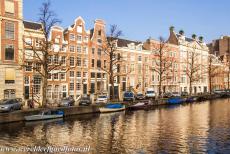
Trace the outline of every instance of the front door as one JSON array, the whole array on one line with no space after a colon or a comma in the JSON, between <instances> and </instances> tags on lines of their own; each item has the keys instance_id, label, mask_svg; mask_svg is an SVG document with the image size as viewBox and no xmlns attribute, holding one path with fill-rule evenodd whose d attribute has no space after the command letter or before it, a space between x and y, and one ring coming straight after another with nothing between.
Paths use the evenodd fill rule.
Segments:
<instances>
[{"instance_id":1,"label":"front door","mask_svg":"<svg viewBox=\"0 0 230 154\"><path fill-rule=\"evenodd\" d=\"M29 99L29 94L30 90L29 86L25 86L25 97L24 95L25 99Z\"/></svg>"},{"instance_id":2,"label":"front door","mask_svg":"<svg viewBox=\"0 0 230 154\"><path fill-rule=\"evenodd\" d=\"M83 94L87 94L87 84L83 84Z\"/></svg>"}]
</instances>

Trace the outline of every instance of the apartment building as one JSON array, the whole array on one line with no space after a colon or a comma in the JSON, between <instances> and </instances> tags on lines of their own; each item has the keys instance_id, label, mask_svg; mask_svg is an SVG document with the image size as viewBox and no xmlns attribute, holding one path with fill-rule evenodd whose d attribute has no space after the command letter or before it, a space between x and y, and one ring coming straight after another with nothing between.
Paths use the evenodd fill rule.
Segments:
<instances>
[{"instance_id":1,"label":"apartment building","mask_svg":"<svg viewBox=\"0 0 230 154\"><path fill-rule=\"evenodd\" d=\"M54 101L64 97L73 96L71 97L77 98L81 95L86 94L98 94L106 91L107 87L107 75L101 68L106 67L106 57L103 51L103 44L106 38L104 21L99 19L95 20L94 28L90 30L85 30L85 22L82 17L78 17L71 26L65 29L59 26L52 27L50 33L49 40L52 45L49 52L49 66L55 69L50 70L48 78L47 96L48 100ZM42 31L42 25L39 23L24 21L24 58L26 66L24 69L24 87L25 99L33 98L41 101L41 85L42 79L39 70L41 70L41 65L35 60L38 58L35 54L39 54L39 45L44 37Z\"/></svg>"},{"instance_id":2,"label":"apartment building","mask_svg":"<svg viewBox=\"0 0 230 154\"><path fill-rule=\"evenodd\" d=\"M180 77L181 75L180 84L180 92L185 91L189 92L189 77L187 73L185 72L191 72L191 63L194 59L194 65L197 70L195 72L196 79L192 84L192 93L195 93L208 92L208 76L207 71L208 61L209 49L205 43L202 37L197 38L194 34L192 38L190 38L185 36L183 30L178 33L174 32L174 27L170 27L170 35L168 41L170 43L176 45L178 45L180 54Z\"/></svg>"},{"instance_id":3,"label":"apartment building","mask_svg":"<svg viewBox=\"0 0 230 154\"><path fill-rule=\"evenodd\" d=\"M168 43L167 41L163 42L149 38L144 43L144 48L150 52L151 52L151 67L158 67L159 71L160 57L159 49L160 51L160 46L165 45L162 49L162 53L161 58L162 56L162 61L168 61L162 63L166 65L161 68L166 69L168 70L163 73L164 74L161 91L164 92L180 92L179 84L180 82L180 56L179 47L176 45ZM158 92L159 80L159 74L157 71L153 71L151 75L152 75L152 79L151 86L153 86L156 91Z\"/></svg>"},{"instance_id":4,"label":"apartment building","mask_svg":"<svg viewBox=\"0 0 230 154\"><path fill-rule=\"evenodd\" d=\"M15 98L13 97L22 98L23 96L23 72L21 68L21 66L23 58L22 54L23 44L22 40L23 30L23 22L22 5L23 1L21 0L0 0L0 46L1 44L0 51L0 80L0 99L7 98Z\"/></svg>"}]
</instances>

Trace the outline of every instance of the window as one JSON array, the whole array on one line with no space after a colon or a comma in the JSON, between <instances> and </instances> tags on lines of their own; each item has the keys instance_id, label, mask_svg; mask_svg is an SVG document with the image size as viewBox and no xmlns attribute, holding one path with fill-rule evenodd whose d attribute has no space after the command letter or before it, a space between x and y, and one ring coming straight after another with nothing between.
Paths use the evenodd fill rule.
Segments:
<instances>
[{"instance_id":1,"label":"window","mask_svg":"<svg viewBox=\"0 0 230 154\"><path fill-rule=\"evenodd\" d=\"M83 67L87 67L88 62L86 58L84 58L83 61Z\"/></svg>"},{"instance_id":2,"label":"window","mask_svg":"<svg viewBox=\"0 0 230 154\"><path fill-rule=\"evenodd\" d=\"M84 36L84 41L87 42L88 42L88 36L86 36L85 38Z\"/></svg>"},{"instance_id":3,"label":"window","mask_svg":"<svg viewBox=\"0 0 230 154\"><path fill-rule=\"evenodd\" d=\"M94 59L92 59L92 63L91 66L94 67Z\"/></svg>"},{"instance_id":4,"label":"window","mask_svg":"<svg viewBox=\"0 0 230 154\"><path fill-rule=\"evenodd\" d=\"M5 13L9 15L14 15L15 10L14 12L15 9L14 8L14 1L9 1L5 0Z\"/></svg>"},{"instance_id":5,"label":"window","mask_svg":"<svg viewBox=\"0 0 230 154\"><path fill-rule=\"evenodd\" d=\"M138 61L142 61L142 57L140 56L138 56Z\"/></svg>"},{"instance_id":6,"label":"window","mask_svg":"<svg viewBox=\"0 0 230 154\"><path fill-rule=\"evenodd\" d=\"M80 81L77 81L76 86L76 90L81 90L81 85Z\"/></svg>"},{"instance_id":7,"label":"window","mask_svg":"<svg viewBox=\"0 0 230 154\"><path fill-rule=\"evenodd\" d=\"M101 39L97 39L97 41L100 45L102 42L102 40Z\"/></svg>"},{"instance_id":8,"label":"window","mask_svg":"<svg viewBox=\"0 0 230 154\"><path fill-rule=\"evenodd\" d=\"M60 78L61 80L65 80L66 78L66 74L64 73L60 73Z\"/></svg>"},{"instance_id":9,"label":"window","mask_svg":"<svg viewBox=\"0 0 230 154\"><path fill-rule=\"evenodd\" d=\"M12 45L6 45L5 50L5 60L14 60L14 46Z\"/></svg>"},{"instance_id":10,"label":"window","mask_svg":"<svg viewBox=\"0 0 230 154\"><path fill-rule=\"evenodd\" d=\"M141 64L138 64L138 73L142 73L142 68Z\"/></svg>"},{"instance_id":11,"label":"window","mask_svg":"<svg viewBox=\"0 0 230 154\"><path fill-rule=\"evenodd\" d=\"M104 68L106 68L106 60L104 60Z\"/></svg>"},{"instance_id":12,"label":"window","mask_svg":"<svg viewBox=\"0 0 230 154\"><path fill-rule=\"evenodd\" d=\"M102 78L101 73L97 73L97 78L101 78L101 76Z\"/></svg>"},{"instance_id":13,"label":"window","mask_svg":"<svg viewBox=\"0 0 230 154\"><path fill-rule=\"evenodd\" d=\"M61 64L64 65L66 64L66 56L62 56L61 59Z\"/></svg>"},{"instance_id":14,"label":"window","mask_svg":"<svg viewBox=\"0 0 230 154\"><path fill-rule=\"evenodd\" d=\"M93 72L91 72L91 78L95 78L95 73Z\"/></svg>"},{"instance_id":15,"label":"window","mask_svg":"<svg viewBox=\"0 0 230 154\"><path fill-rule=\"evenodd\" d=\"M101 68L101 60L97 60L97 67L100 68Z\"/></svg>"},{"instance_id":16,"label":"window","mask_svg":"<svg viewBox=\"0 0 230 154\"><path fill-rule=\"evenodd\" d=\"M58 64L59 62L59 60L58 55L54 55L53 58L54 64Z\"/></svg>"},{"instance_id":17,"label":"window","mask_svg":"<svg viewBox=\"0 0 230 154\"><path fill-rule=\"evenodd\" d=\"M74 66L74 57L70 57L70 66Z\"/></svg>"},{"instance_id":18,"label":"window","mask_svg":"<svg viewBox=\"0 0 230 154\"><path fill-rule=\"evenodd\" d=\"M24 79L24 83L25 85L29 85L30 83L29 76L25 76Z\"/></svg>"},{"instance_id":19,"label":"window","mask_svg":"<svg viewBox=\"0 0 230 154\"><path fill-rule=\"evenodd\" d=\"M77 35L77 41L82 41L82 36L81 35Z\"/></svg>"},{"instance_id":20,"label":"window","mask_svg":"<svg viewBox=\"0 0 230 154\"><path fill-rule=\"evenodd\" d=\"M35 70L38 72L42 71L41 70L41 64L39 63L35 63Z\"/></svg>"},{"instance_id":21,"label":"window","mask_svg":"<svg viewBox=\"0 0 230 154\"><path fill-rule=\"evenodd\" d=\"M70 83L69 89L70 88L69 90L72 91L74 91L74 83Z\"/></svg>"},{"instance_id":22,"label":"window","mask_svg":"<svg viewBox=\"0 0 230 154\"><path fill-rule=\"evenodd\" d=\"M54 73L53 75L53 79L56 80L58 80L58 78L59 80L58 73Z\"/></svg>"},{"instance_id":23,"label":"window","mask_svg":"<svg viewBox=\"0 0 230 154\"><path fill-rule=\"evenodd\" d=\"M70 52L75 52L75 46L71 45L69 47Z\"/></svg>"},{"instance_id":24,"label":"window","mask_svg":"<svg viewBox=\"0 0 230 154\"><path fill-rule=\"evenodd\" d=\"M92 48L92 54L96 53L95 52L95 48Z\"/></svg>"},{"instance_id":25,"label":"window","mask_svg":"<svg viewBox=\"0 0 230 154\"><path fill-rule=\"evenodd\" d=\"M14 23L8 22L6 22L5 25L5 38L8 39L14 39Z\"/></svg>"},{"instance_id":26,"label":"window","mask_svg":"<svg viewBox=\"0 0 230 154\"><path fill-rule=\"evenodd\" d=\"M98 56L101 56L102 49L100 48L99 47L97 52Z\"/></svg>"},{"instance_id":27,"label":"window","mask_svg":"<svg viewBox=\"0 0 230 154\"><path fill-rule=\"evenodd\" d=\"M130 69L130 71L134 71L135 67L135 65L133 64L131 64Z\"/></svg>"},{"instance_id":28,"label":"window","mask_svg":"<svg viewBox=\"0 0 230 154\"><path fill-rule=\"evenodd\" d=\"M88 48L87 47L83 47L83 53L87 54L88 52Z\"/></svg>"},{"instance_id":29,"label":"window","mask_svg":"<svg viewBox=\"0 0 230 154\"><path fill-rule=\"evenodd\" d=\"M101 36L101 30L99 30L98 33L99 36Z\"/></svg>"},{"instance_id":30,"label":"window","mask_svg":"<svg viewBox=\"0 0 230 154\"><path fill-rule=\"evenodd\" d=\"M83 72L83 77L87 77L87 72Z\"/></svg>"},{"instance_id":31,"label":"window","mask_svg":"<svg viewBox=\"0 0 230 154\"><path fill-rule=\"evenodd\" d=\"M70 71L70 77L74 77L74 71Z\"/></svg>"},{"instance_id":32,"label":"window","mask_svg":"<svg viewBox=\"0 0 230 154\"><path fill-rule=\"evenodd\" d=\"M56 99L59 97L59 85L55 85L54 89L53 98Z\"/></svg>"},{"instance_id":33,"label":"window","mask_svg":"<svg viewBox=\"0 0 230 154\"><path fill-rule=\"evenodd\" d=\"M130 55L130 59L131 61L135 61L135 55Z\"/></svg>"},{"instance_id":34,"label":"window","mask_svg":"<svg viewBox=\"0 0 230 154\"><path fill-rule=\"evenodd\" d=\"M48 56L48 64L52 64L52 56Z\"/></svg>"},{"instance_id":35,"label":"window","mask_svg":"<svg viewBox=\"0 0 230 154\"><path fill-rule=\"evenodd\" d=\"M47 87L47 98L50 98L51 100L52 96L52 87L53 86L49 85Z\"/></svg>"},{"instance_id":36,"label":"window","mask_svg":"<svg viewBox=\"0 0 230 154\"><path fill-rule=\"evenodd\" d=\"M34 76L34 80L33 78L34 82L33 85L34 83L33 88L33 93L36 94L40 94L41 84L41 77L39 76Z\"/></svg>"},{"instance_id":37,"label":"window","mask_svg":"<svg viewBox=\"0 0 230 154\"><path fill-rule=\"evenodd\" d=\"M27 62L26 66L25 67L25 71L28 72L32 71L32 62Z\"/></svg>"},{"instance_id":38,"label":"window","mask_svg":"<svg viewBox=\"0 0 230 154\"><path fill-rule=\"evenodd\" d=\"M42 42L38 39L35 40L35 45L36 47L40 47L41 43Z\"/></svg>"},{"instance_id":39,"label":"window","mask_svg":"<svg viewBox=\"0 0 230 154\"><path fill-rule=\"evenodd\" d=\"M70 34L69 37L70 40L74 41L75 39L75 35L74 34Z\"/></svg>"},{"instance_id":40,"label":"window","mask_svg":"<svg viewBox=\"0 0 230 154\"><path fill-rule=\"evenodd\" d=\"M79 71L77 71L77 77L81 77L81 72Z\"/></svg>"},{"instance_id":41,"label":"window","mask_svg":"<svg viewBox=\"0 0 230 154\"><path fill-rule=\"evenodd\" d=\"M77 57L77 66L81 66L81 58L79 57Z\"/></svg>"},{"instance_id":42,"label":"window","mask_svg":"<svg viewBox=\"0 0 230 154\"><path fill-rule=\"evenodd\" d=\"M46 79L52 79L52 77L51 73L48 73L48 78Z\"/></svg>"},{"instance_id":43,"label":"window","mask_svg":"<svg viewBox=\"0 0 230 154\"><path fill-rule=\"evenodd\" d=\"M7 89L5 90L4 91L4 98L7 99L11 98L15 98L15 89Z\"/></svg>"},{"instance_id":44,"label":"window","mask_svg":"<svg viewBox=\"0 0 230 154\"><path fill-rule=\"evenodd\" d=\"M81 53L81 46L77 46L77 52Z\"/></svg>"}]
</instances>

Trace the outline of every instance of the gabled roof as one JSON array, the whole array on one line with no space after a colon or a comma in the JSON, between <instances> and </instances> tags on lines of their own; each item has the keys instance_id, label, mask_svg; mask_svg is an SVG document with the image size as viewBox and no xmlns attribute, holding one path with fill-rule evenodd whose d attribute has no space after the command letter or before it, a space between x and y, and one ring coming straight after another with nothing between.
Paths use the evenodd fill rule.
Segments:
<instances>
[{"instance_id":1,"label":"gabled roof","mask_svg":"<svg viewBox=\"0 0 230 154\"><path fill-rule=\"evenodd\" d=\"M23 21L24 27L25 28L35 30L41 30L42 28L42 24L40 23L33 22L27 21Z\"/></svg>"},{"instance_id":2,"label":"gabled roof","mask_svg":"<svg viewBox=\"0 0 230 154\"><path fill-rule=\"evenodd\" d=\"M135 41L124 39L118 38L114 38L112 39L117 40L117 46L120 47L128 47L128 44L134 43L136 45L142 44L143 43L139 41Z\"/></svg>"}]
</instances>

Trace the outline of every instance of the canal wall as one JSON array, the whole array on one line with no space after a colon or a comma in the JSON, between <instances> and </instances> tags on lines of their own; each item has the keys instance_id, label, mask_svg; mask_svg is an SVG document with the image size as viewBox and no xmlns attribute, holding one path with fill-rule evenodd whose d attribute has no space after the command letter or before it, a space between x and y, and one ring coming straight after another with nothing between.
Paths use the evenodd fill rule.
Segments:
<instances>
[{"instance_id":1,"label":"canal wall","mask_svg":"<svg viewBox=\"0 0 230 154\"><path fill-rule=\"evenodd\" d=\"M24 117L27 116L37 114L46 109L42 108L38 108L36 109L30 109L15 111L8 113L0 113L0 123L7 123L11 122L24 121ZM91 105L93 106L83 106L65 107L61 107L51 108L54 109L59 109L63 111L64 112L64 116L78 115L81 114L98 113L99 113L99 109L98 106Z\"/></svg>"}]
</instances>

